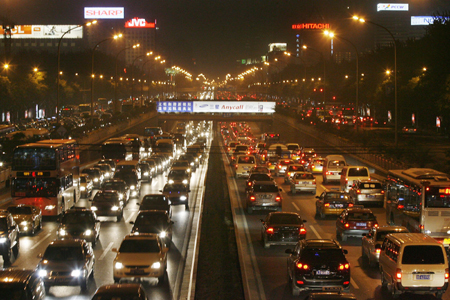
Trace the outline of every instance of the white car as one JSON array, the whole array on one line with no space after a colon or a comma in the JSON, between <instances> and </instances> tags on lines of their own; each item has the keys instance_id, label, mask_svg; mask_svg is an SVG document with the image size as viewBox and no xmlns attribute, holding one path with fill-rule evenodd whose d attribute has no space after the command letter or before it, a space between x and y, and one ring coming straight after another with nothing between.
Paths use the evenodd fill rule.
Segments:
<instances>
[{"instance_id":1,"label":"white car","mask_svg":"<svg viewBox=\"0 0 450 300\"><path fill-rule=\"evenodd\" d=\"M123 279L135 279L151 277L158 279L158 284L162 284L167 278L167 253L169 249L164 246L164 243L157 234L141 234L137 235L131 234L125 237L120 246L119 249L113 248L112 251L117 253L117 254L113 262L113 272L114 282L118 283Z\"/></svg>"},{"instance_id":2,"label":"white car","mask_svg":"<svg viewBox=\"0 0 450 300\"><path fill-rule=\"evenodd\" d=\"M291 177L290 182L291 190L292 194L296 194L297 191L307 191L313 193L315 196L316 192L316 182L315 178L312 173L306 172L297 172Z\"/></svg>"},{"instance_id":3,"label":"white car","mask_svg":"<svg viewBox=\"0 0 450 300\"><path fill-rule=\"evenodd\" d=\"M80 188L81 196L82 198L86 198L92 195L93 187L93 181L89 176L88 174L80 174Z\"/></svg>"},{"instance_id":4,"label":"white car","mask_svg":"<svg viewBox=\"0 0 450 300\"><path fill-rule=\"evenodd\" d=\"M256 166L256 160L255 156L251 155L238 155L236 159L235 168L236 168L235 173L236 178L243 177L247 178L249 175L252 168Z\"/></svg>"}]
</instances>

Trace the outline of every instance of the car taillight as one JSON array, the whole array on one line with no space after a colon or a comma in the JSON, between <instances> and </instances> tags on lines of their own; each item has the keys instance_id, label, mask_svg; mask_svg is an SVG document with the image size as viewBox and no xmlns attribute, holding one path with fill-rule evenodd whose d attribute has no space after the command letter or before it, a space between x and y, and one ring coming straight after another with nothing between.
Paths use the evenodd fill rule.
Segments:
<instances>
[{"instance_id":1,"label":"car taillight","mask_svg":"<svg viewBox=\"0 0 450 300\"><path fill-rule=\"evenodd\" d=\"M378 249L375 249L376 254L380 254L381 253L381 249L380 248L376 248Z\"/></svg>"},{"instance_id":2,"label":"car taillight","mask_svg":"<svg viewBox=\"0 0 450 300\"><path fill-rule=\"evenodd\" d=\"M397 204L397 209L404 209L404 205L400 204L398 206Z\"/></svg>"},{"instance_id":3,"label":"car taillight","mask_svg":"<svg viewBox=\"0 0 450 300\"><path fill-rule=\"evenodd\" d=\"M340 264L339 266L339 270L348 270L350 266L349 267L349 263L344 263L346 264Z\"/></svg>"},{"instance_id":4,"label":"car taillight","mask_svg":"<svg viewBox=\"0 0 450 300\"><path fill-rule=\"evenodd\" d=\"M386 192L383 190L381 190L381 194L384 194Z\"/></svg>"},{"instance_id":5,"label":"car taillight","mask_svg":"<svg viewBox=\"0 0 450 300\"><path fill-rule=\"evenodd\" d=\"M248 186L252 186L252 183L250 182L248 182Z\"/></svg>"},{"instance_id":6,"label":"car taillight","mask_svg":"<svg viewBox=\"0 0 450 300\"><path fill-rule=\"evenodd\" d=\"M281 200L281 196L279 195L278 195L275 197L275 201L278 202L282 201Z\"/></svg>"},{"instance_id":7,"label":"car taillight","mask_svg":"<svg viewBox=\"0 0 450 300\"><path fill-rule=\"evenodd\" d=\"M344 227L345 226L347 228L349 228L350 224L349 226L349 223L345 223Z\"/></svg>"},{"instance_id":8,"label":"car taillight","mask_svg":"<svg viewBox=\"0 0 450 300\"><path fill-rule=\"evenodd\" d=\"M402 274L401 269L397 269L396 272L395 278L398 280L401 280L402 278Z\"/></svg>"},{"instance_id":9,"label":"car taillight","mask_svg":"<svg viewBox=\"0 0 450 300\"><path fill-rule=\"evenodd\" d=\"M315 165L312 164L311 167L313 170L315 167Z\"/></svg>"},{"instance_id":10,"label":"car taillight","mask_svg":"<svg viewBox=\"0 0 450 300\"><path fill-rule=\"evenodd\" d=\"M376 228L380 227L379 226L378 223L374 223L373 227Z\"/></svg>"},{"instance_id":11,"label":"car taillight","mask_svg":"<svg viewBox=\"0 0 450 300\"><path fill-rule=\"evenodd\" d=\"M328 203L326 203L325 202L324 207L329 207L331 205Z\"/></svg>"},{"instance_id":12,"label":"car taillight","mask_svg":"<svg viewBox=\"0 0 450 300\"><path fill-rule=\"evenodd\" d=\"M348 182L348 178L346 178L345 181Z\"/></svg>"},{"instance_id":13,"label":"car taillight","mask_svg":"<svg viewBox=\"0 0 450 300\"><path fill-rule=\"evenodd\" d=\"M420 224L419 226L420 230L424 230L424 225Z\"/></svg>"},{"instance_id":14,"label":"car taillight","mask_svg":"<svg viewBox=\"0 0 450 300\"><path fill-rule=\"evenodd\" d=\"M329 170L328 172L327 170L326 175L332 175L332 174Z\"/></svg>"},{"instance_id":15,"label":"car taillight","mask_svg":"<svg viewBox=\"0 0 450 300\"><path fill-rule=\"evenodd\" d=\"M235 165L235 168L238 169L238 165Z\"/></svg>"},{"instance_id":16,"label":"car taillight","mask_svg":"<svg viewBox=\"0 0 450 300\"><path fill-rule=\"evenodd\" d=\"M302 227L301 229L300 227L299 234L306 234L306 229Z\"/></svg>"},{"instance_id":17,"label":"car taillight","mask_svg":"<svg viewBox=\"0 0 450 300\"><path fill-rule=\"evenodd\" d=\"M309 269L309 266L307 264L297 263L296 266L298 269L302 269L305 270Z\"/></svg>"},{"instance_id":18,"label":"car taillight","mask_svg":"<svg viewBox=\"0 0 450 300\"><path fill-rule=\"evenodd\" d=\"M348 207L353 207L355 205L352 203L350 203L349 202Z\"/></svg>"},{"instance_id":19,"label":"car taillight","mask_svg":"<svg viewBox=\"0 0 450 300\"><path fill-rule=\"evenodd\" d=\"M287 175L290 176L291 176L291 172L288 172Z\"/></svg>"},{"instance_id":20,"label":"car taillight","mask_svg":"<svg viewBox=\"0 0 450 300\"><path fill-rule=\"evenodd\" d=\"M356 191L357 194L361 194L361 192L359 189L357 190Z\"/></svg>"},{"instance_id":21,"label":"car taillight","mask_svg":"<svg viewBox=\"0 0 450 300\"><path fill-rule=\"evenodd\" d=\"M449 276L449 269L447 268L446 267L444 277L446 281L447 282L448 282Z\"/></svg>"},{"instance_id":22,"label":"car taillight","mask_svg":"<svg viewBox=\"0 0 450 300\"><path fill-rule=\"evenodd\" d=\"M314 178L313 183L315 186L316 184L316 180Z\"/></svg>"},{"instance_id":23,"label":"car taillight","mask_svg":"<svg viewBox=\"0 0 450 300\"><path fill-rule=\"evenodd\" d=\"M274 229L270 227L268 229L267 227L266 233L271 234L272 234L274 233Z\"/></svg>"},{"instance_id":24,"label":"car taillight","mask_svg":"<svg viewBox=\"0 0 450 300\"><path fill-rule=\"evenodd\" d=\"M278 168L281 169L283 167L280 165L278 165Z\"/></svg>"},{"instance_id":25,"label":"car taillight","mask_svg":"<svg viewBox=\"0 0 450 300\"><path fill-rule=\"evenodd\" d=\"M255 201L256 200L255 196L250 196L249 200L250 198L250 201Z\"/></svg>"}]
</instances>

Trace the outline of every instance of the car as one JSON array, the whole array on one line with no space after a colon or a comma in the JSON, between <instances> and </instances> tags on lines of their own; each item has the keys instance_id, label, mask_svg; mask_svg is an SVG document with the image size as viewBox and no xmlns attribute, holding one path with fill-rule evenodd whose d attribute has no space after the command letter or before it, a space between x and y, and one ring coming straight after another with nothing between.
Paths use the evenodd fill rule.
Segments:
<instances>
[{"instance_id":1,"label":"car","mask_svg":"<svg viewBox=\"0 0 450 300\"><path fill-rule=\"evenodd\" d=\"M179 159L175 161L172 164L171 168L183 168L190 174L192 174L191 165L189 161L187 160L181 160Z\"/></svg>"},{"instance_id":2,"label":"car","mask_svg":"<svg viewBox=\"0 0 450 300\"><path fill-rule=\"evenodd\" d=\"M287 260L287 269L289 285L293 296L299 296L302 291L322 291L324 290L331 291L349 290L350 284L350 265L345 256L348 252L342 248L340 244L335 240L331 239L306 239L298 242L294 249L287 249L285 252L290 255Z\"/></svg>"},{"instance_id":3,"label":"car","mask_svg":"<svg viewBox=\"0 0 450 300\"><path fill-rule=\"evenodd\" d=\"M31 270L14 268L9 268L0 270L0 292L1 294L0 299L23 300L42 300L46 297L44 283L35 270Z\"/></svg>"},{"instance_id":4,"label":"car","mask_svg":"<svg viewBox=\"0 0 450 300\"><path fill-rule=\"evenodd\" d=\"M105 182L103 186L102 191L117 191L119 194L119 199L124 202L125 206L127 202L128 203L130 196L130 190L127 184L124 180L118 179L112 179L105 181Z\"/></svg>"},{"instance_id":5,"label":"car","mask_svg":"<svg viewBox=\"0 0 450 300\"><path fill-rule=\"evenodd\" d=\"M167 212L163 210L141 210L138 214L135 221L130 221L130 224L134 225L131 231L132 234L153 233L159 235L160 239L164 242L167 247L171 247L170 246L172 239L172 226L174 223Z\"/></svg>"},{"instance_id":6,"label":"car","mask_svg":"<svg viewBox=\"0 0 450 300\"><path fill-rule=\"evenodd\" d=\"M402 128L402 132L405 133L409 134L413 134L417 133L417 127L413 126L405 126Z\"/></svg>"},{"instance_id":7,"label":"car","mask_svg":"<svg viewBox=\"0 0 450 300\"><path fill-rule=\"evenodd\" d=\"M313 193L315 196L316 192L316 182L315 178L312 173L306 172L295 172L290 181L290 185L291 193L296 194L298 190L300 192L305 191Z\"/></svg>"},{"instance_id":8,"label":"car","mask_svg":"<svg viewBox=\"0 0 450 300\"><path fill-rule=\"evenodd\" d=\"M100 189L103 183L104 179L102 172L99 168L96 168L92 167L90 168L86 168L82 170L81 174L88 174L89 176L93 181L94 188Z\"/></svg>"},{"instance_id":9,"label":"car","mask_svg":"<svg viewBox=\"0 0 450 300\"><path fill-rule=\"evenodd\" d=\"M379 226L376 217L370 209L365 208L362 206L354 206L354 207L345 209L336 220L336 238L341 240L346 241L348 237L356 237L361 238L364 234L368 234L371 229Z\"/></svg>"},{"instance_id":10,"label":"car","mask_svg":"<svg viewBox=\"0 0 450 300\"><path fill-rule=\"evenodd\" d=\"M92 300L102 300L121 299L144 300L148 300L148 298L144 288L141 284L137 283L125 283L123 284L112 284L104 285L98 288L94 295L93 294Z\"/></svg>"},{"instance_id":11,"label":"car","mask_svg":"<svg viewBox=\"0 0 450 300\"><path fill-rule=\"evenodd\" d=\"M384 200L385 192L381 182L377 180L356 180L352 186L349 192L350 197L352 200L352 202L358 205L373 204L383 208L384 204Z\"/></svg>"},{"instance_id":12,"label":"car","mask_svg":"<svg viewBox=\"0 0 450 300\"><path fill-rule=\"evenodd\" d=\"M306 166L308 166L313 158L317 156L315 149L311 148L303 148L302 151L302 156L301 160L305 162L302 163Z\"/></svg>"},{"instance_id":13,"label":"car","mask_svg":"<svg viewBox=\"0 0 450 300\"><path fill-rule=\"evenodd\" d=\"M90 197L92 194L92 190L93 192L94 185L93 181L88 174L80 174L80 178L79 176L80 182L80 187L81 197L84 198Z\"/></svg>"},{"instance_id":14,"label":"car","mask_svg":"<svg viewBox=\"0 0 450 300\"><path fill-rule=\"evenodd\" d=\"M80 239L84 239L88 242L92 243L94 247L99 238L100 232L100 224L94 211L84 208L72 208L64 213L60 219L60 223L57 230L57 235L58 239L76 238Z\"/></svg>"},{"instance_id":15,"label":"car","mask_svg":"<svg viewBox=\"0 0 450 300\"><path fill-rule=\"evenodd\" d=\"M355 295L351 293L341 292L313 292L315 293L310 293L306 298L305 300L355 300L357 299Z\"/></svg>"},{"instance_id":16,"label":"car","mask_svg":"<svg viewBox=\"0 0 450 300\"><path fill-rule=\"evenodd\" d=\"M289 165L293 165L295 162L294 160L288 159L279 159L274 170L275 174L275 176L284 176L284 175L286 172Z\"/></svg>"},{"instance_id":17,"label":"car","mask_svg":"<svg viewBox=\"0 0 450 300\"><path fill-rule=\"evenodd\" d=\"M54 240L48 245L44 253L37 256L42 260L38 263L37 272L44 282L46 292L48 293L51 286L69 286L80 285L82 292L87 291L90 280L94 280L94 274L95 256L91 245L84 240L80 239L65 239L61 240Z\"/></svg>"},{"instance_id":18,"label":"car","mask_svg":"<svg viewBox=\"0 0 450 300\"><path fill-rule=\"evenodd\" d=\"M136 204L140 206L139 210L162 210L166 211L169 215L169 217L172 217L172 208L170 204L169 205L169 200L162 194L149 194L144 196L141 202Z\"/></svg>"},{"instance_id":19,"label":"car","mask_svg":"<svg viewBox=\"0 0 450 300\"><path fill-rule=\"evenodd\" d=\"M92 167L98 168L100 169L103 175L104 180L106 180L112 177L113 176L113 172L110 165L108 164L96 164Z\"/></svg>"},{"instance_id":20,"label":"car","mask_svg":"<svg viewBox=\"0 0 450 300\"><path fill-rule=\"evenodd\" d=\"M248 214L252 214L254 210L269 210L282 211L282 198L281 193L282 189L273 181L255 181L250 189L247 194L247 210Z\"/></svg>"},{"instance_id":21,"label":"car","mask_svg":"<svg viewBox=\"0 0 450 300\"><path fill-rule=\"evenodd\" d=\"M136 171L132 171L122 170L124 171L119 171L114 174L114 179L120 179L124 181L127 185L129 187L130 193L130 198L137 198L140 196L140 192L141 182L138 178L137 172Z\"/></svg>"},{"instance_id":22,"label":"car","mask_svg":"<svg viewBox=\"0 0 450 300\"><path fill-rule=\"evenodd\" d=\"M103 216L108 217L113 216L117 218L117 222L121 221L123 217L124 204L124 200L120 199L120 195L118 191L114 190L106 190L102 191L98 191L92 201L90 209L95 212L97 216Z\"/></svg>"},{"instance_id":23,"label":"car","mask_svg":"<svg viewBox=\"0 0 450 300\"><path fill-rule=\"evenodd\" d=\"M247 155L250 153L249 148L247 145L244 145L241 143L235 147L234 150L231 155L230 160L231 164L234 164L236 161L238 156L243 155Z\"/></svg>"},{"instance_id":24,"label":"car","mask_svg":"<svg viewBox=\"0 0 450 300\"><path fill-rule=\"evenodd\" d=\"M296 171L297 172L302 172L306 171L304 166L300 164L294 163L296 164L289 165L286 170L284 174L284 183L289 183Z\"/></svg>"},{"instance_id":25,"label":"car","mask_svg":"<svg viewBox=\"0 0 450 300\"><path fill-rule=\"evenodd\" d=\"M264 166L255 166L250 169L250 175L256 173L264 173L270 175L271 175L271 173L268 167Z\"/></svg>"},{"instance_id":26,"label":"car","mask_svg":"<svg viewBox=\"0 0 450 300\"><path fill-rule=\"evenodd\" d=\"M141 234L137 235L132 234L125 236L119 248L113 248L112 251L117 253L113 263L113 278L115 283L119 283L123 279L137 279L149 277L157 278L160 285L166 281L167 277L167 256L168 248L164 247L164 243L157 234Z\"/></svg>"},{"instance_id":27,"label":"car","mask_svg":"<svg viewBox=\"0 0 450 300\"><path fill-rule=\"evenodd\" d=\"M142 181L151 182L152 180L152 176L151 169L150 165L146 162L145 161L141 161L140 163L139 161L139 165L141 172L141 177Z\"/></svg>"},{"instance_id":28,"label":"car","mask_svg":"<svg viewBox=\"0 0 450 300\"><path fill-rule=\"evenodd\" d=\"M169 201L170 205L184 205L186 210L189 209L189 195L190 191L189 187L184 184L180 183L176 183L172 184L166 183L163 189L159 191L163 193L163 194Z\"/></svg>"},{"instance_id":29,"label":"car","mask_svg":"<svg viewBox=\"0 0 450 300\"><path fill-rule=\"evenodd\" d=\"M27 234L34 235L36 231L41 230L42 228L42 214L41 209L35 206L31 205L17 204L19 205L10 205L7 209L12 215L14 220L19 227L19 232L22 234Z\"/></svg>"},{"instance_id":30,"label":"car","mask_svg":"<svg viewBox=\"0 0 450 300\"><path fill-rule=\"evenodd\" d=\"M147 158L141 161L147 163L150 169L150 174L152 178L159 173L159 166L157 164L155 159L149 158Z\"/></svg>"},{"instance_id":31,"label":"car","mask_svg":"<svg viewBox=\"0 0 450 300\"><path fill-rule=\"evenodd\" d=\"M238 155L236 159L235 166L235 176L236 178L243 177L249 177L250 172L251 168L255 167L256 165L256 160L255 156L251 155Z\"/></svg>"},{"instance_id":32,"label":"car","mask_svg":"<svg viewBox=\"0 0 450 300\"><path fill-rule=\"evenodd\" d=\"M240 143L236 141L233 141L229 143L226 149L227 154L231 157L234 152L235 148L239 145L240 145Z\"/></svg>"},{"instance_id":33,"label":"car","mask_svg":"<svg viewBox=\"0 0 450 300\"><path fill-rule=\"evenodd\" d=\"M190 154L183 154L179 156L178 160L183 161L188 161L191 168L191 173L196 171L196 157L194 155Z\"/></svg>"},{"instance_id":34,"label":"car","mask_svg":"<svg viewBox=\"0 0 450 300\"><path fill-rule=\"evenodd\" d=\"M187 186L188 188L190 185L190 173L183 167L177 167L175 168L171 168L167 176L167 182L170 184L181 183Z\"/></svg>"},{"instance_id":35,"label":"car","mask_svg":"<svg viewBox=\"0 0 450 300\"><path fill-rule=\"evenodd\" d=\"M3 257L4 265L9 265L11 262L13 253L15 258L17 258L19 254L20 243L19 238L20 233L18 224L14 220L13 215L7 210L0 210L0 254Z\"/></svg>"},{"instance_id":36,"label":"car","mask_svg":"<svg viewBox=\"0 0 450 300\"><path fill-rule=\"evenodd\" d=\"M316 196L317 200L316 201L316 217L320 216L323 220L327 215L340 215L343 210L354 205L350 198L349 194L345 192L341 191L331 191L325 190L320 196Z\"/></svg>"},{"instance_id":37,"label":"car","mask_svg":"<svg viewBox=\"0 0 450 300\"><path fill-rule=\"evenodd\" d=\"M116 161L113 159L102 159L98 161L98 164L109 164L111 168L112 173L113 172L115 172L116 166Z\"/></svg>"},{"instance_id":38,"label":"car","mask_svg":"<svg viewBox=\"0 0 450 300\"><path fill-rule=\"evenodd\" d=\"M345 191L348 192L353 185L354 182L358 180L370 180L370 173L368 168L364 166L346 166L342 169L341 173L340 182L340 189Z\"/></svg>"},{"instance_id":39,"label":"car","mask_svg":"<svg viewBox=\"0 0 450 300\"><path fill-rule=\"evenodd\" d=\"M305 220L303 220L299 214L294 212L270 212L265 219L261 219L262 224L261 231L261 239L265 248L268 248L272 245L296 245L298 241L306 238L306 229L304 225Z\"/></svg>"},{"instance_id":40,"label":"car","mask_svg":"<svg viewBox=\"0 0 450 300\"><path fill-rule=\"evenodd\" d=\"M273 181L273 178L269 175L271 174L263 173L252 173L246 181L245 185L245 189L247 193L252 187L255 181Z\"/></svg>"},{"instance_id":41,"label":"car","mask_svg":"<svg viewBox=\"0 0 450 300\"><path fill-rule=\"evenodd\" d=\"M370 230L368 234L363 234L362 241L362 257L371 267L375 267L378 263L382 245L386 235L393 233L407 233L409 232L407 228L402 226L395 226L387 225L385 226L375 227Z\"/></svg>"},{"instance_id":42,"label":"car","mask_svg":"<svg viewBox=\"0 0 450 300\"><path fill-rule=\"evenodd\" d=\"M319 157L315 157L313 158L312 158L311 162L308 166L307 170L310 172L315 173L322 173L323 169L323 165L325 162L325 158Z\"/></svg>"}]
</instances>

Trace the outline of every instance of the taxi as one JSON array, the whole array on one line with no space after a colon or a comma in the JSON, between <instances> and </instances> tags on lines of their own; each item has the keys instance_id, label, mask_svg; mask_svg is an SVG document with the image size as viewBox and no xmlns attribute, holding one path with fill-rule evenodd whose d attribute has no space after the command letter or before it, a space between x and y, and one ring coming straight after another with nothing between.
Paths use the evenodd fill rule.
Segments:
<instances>
[{"instance_id":1,"label":"taxi","mask_svg":"<svg viewBox=\"0 0 450 300\"><path fill-rule=\"evenodd\" d=\"M340 215L346 208L353 207L353 203L348 193L341 191L324 191L320 196L316 196L317 200L316 201L316 217L319 216L323 219L328 215Z\"/></svg>"}]
</instances>

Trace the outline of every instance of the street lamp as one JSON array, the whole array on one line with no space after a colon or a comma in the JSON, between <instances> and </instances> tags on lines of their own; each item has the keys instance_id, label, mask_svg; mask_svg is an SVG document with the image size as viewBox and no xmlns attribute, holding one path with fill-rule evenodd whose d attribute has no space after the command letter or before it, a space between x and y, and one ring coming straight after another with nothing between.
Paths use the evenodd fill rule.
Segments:
<instances>
[{"instance_id":1,"label":"street lamp","mask_svg":"<svg viewBox=\"0 0 450 300\"><path fill-rule=\"evenodd\" d=\"M134 45L124 48L119 51L116 56L115 63L115 68L114 87L114 110L116 113L117 103L117 85L118 71L117 67L118 63L118 56L124 51L132 48L135 49L139 47L141 45L139 44L134 44ZM122 81L122 78L121 79Z\"/></svg>"},{"instance_id":2,"label":"street lamp","mask_svg":"<svg viewBox=\"0 0 450 300\"><path fill-rule=\"evenodd\" d=\"M134 98L134 76L133 78L134 70L134 65L137 59L147 56L149 56L153 55L153 52L151 51L143 55L138 56L133 60L131 70L131 83L132 87L131 96L132 102Z\"/></svg>"},{"instance_id":3,"label":"street lamp","mask_svg":"<svg viewBox=\"0 0 450 300\"><path fill-rule=\"evenodd\" d=\"M92 50L92 55L91 74L91 113L90 111L91 120L93 123L94 105L94 81L95 77L94 70L94 56L96 48L102 43L111 40L116 40L120 38L122 38L123 35L121 33L117 35L115 35L112 37L102 40L95 45Z\"/></svg>"},{"instance_id":4,"label":"street lamp","mask_svg":"<svg viewBox=\"0 0 450 300\"><path fill-rule=\"evenodd\" d=\"M353 43L349 40L340 36L335 35L333 32L325 31L324 32L325 35L331 38L335 37L344 41L348 43L355 49L356 55L356 115L357 123L359 120L359 95L358 97L359 89L359 53L357 48L354 43ZM358 128L358 126L356 123L356 128Z\"/></svg>"},{"instance_id":5,"label":"street lamp","mask_svg":"<svg viewBox=\"0 0 450 300\"><path fill-rule=\"evenodd\" d=\"M57 124L59 124L59 102L60 94L59 90L60 75L62 75L62 73L60 70L60 49L62 40L65 35L75 29L85 26L90 26L97 23L97 20L92 20L94 21L87 22L81 25L77 25L77 26L71 28L62 34L61 38L59 39L57 53L57 93L56 106Z\"/></svg>"},{"instance_id":6,"label":"street lamp","mask_svg":"<svg viewBox=\"0 0 450 300\"><path fill-rule=\"evenodd\" d=\"M397 149L398 145L398 111L397 90L397 53L396 40L394 36L390 30L385 27L381 25L357 16L353 16L353 19L360 22L361 23L368 23L376 26L383 29L384 30L390 35L393 41L394 45L394 100L395 104L394 105L395 131L394 136L395 134L395 146Z\"/></svg>"}]
</instances>

